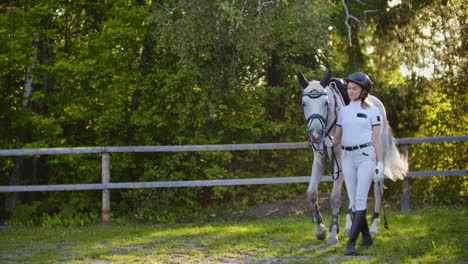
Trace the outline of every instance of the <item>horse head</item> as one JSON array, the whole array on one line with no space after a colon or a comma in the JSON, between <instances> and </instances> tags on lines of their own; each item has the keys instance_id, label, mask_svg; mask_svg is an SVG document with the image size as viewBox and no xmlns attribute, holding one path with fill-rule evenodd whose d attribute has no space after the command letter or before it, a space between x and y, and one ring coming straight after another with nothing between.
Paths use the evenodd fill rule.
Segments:
<instances>
[{"instance_id":1,"label":"horse head","mask_svg":"<svg viewBox=\"0 0 468 264\"><path fill-rule=\"evenodd\" d=\"M328 103L329 102L326 88L331 80L331 73L330 69L320 82L318 81L308 82L300 70L298 73L298 80L302 87L304 88L302 98L302 103L305 125L306 123L309 138L312 143L316 143L321 142L323 138L327 133Z\"/></svg>"}]
</instances>

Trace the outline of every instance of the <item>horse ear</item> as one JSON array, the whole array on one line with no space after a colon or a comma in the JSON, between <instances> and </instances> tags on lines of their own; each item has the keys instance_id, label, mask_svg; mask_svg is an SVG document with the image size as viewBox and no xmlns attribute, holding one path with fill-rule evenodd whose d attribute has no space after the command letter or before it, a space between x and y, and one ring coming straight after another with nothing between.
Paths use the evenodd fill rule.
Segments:
<instances>
[{"instance_id":1,"label":"horse ear","mask_svg":"<svg viewBox=\"0 0 468 264\"><path fill-rule=\"evenodd\" d=\"M327 73L320 82L321 86L325 88L326 87L329 85L332 75L332 71L329 69Z\"/></svg>"},{"instance_id":2,"label":"horse ear","mask_svg":"<svg viewBox=\"0 0 468 264\"><path fill-rule=\"evenodd\" d=\"M297 74L298 78L298 80L301 86L305 89L309 84L309 83L303 74L302 71L299 70Z\"/></svg>"}]
</instances>

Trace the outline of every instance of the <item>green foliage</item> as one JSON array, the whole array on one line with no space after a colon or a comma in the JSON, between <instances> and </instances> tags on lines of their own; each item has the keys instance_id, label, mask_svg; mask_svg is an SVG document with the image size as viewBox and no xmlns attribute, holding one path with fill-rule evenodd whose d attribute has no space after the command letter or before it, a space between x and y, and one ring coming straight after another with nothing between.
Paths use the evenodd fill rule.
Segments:
<instances>
[{"instance_id":1,"label":"green foliage","mask_svg":"<svg viewBox=\"0 0 468 264\"><path fill-rule=\"evenodd\" d=\"M90 213L77 213L72 216L68 217L64 216L61 214L54 214L51 216L48 214L44 213L41 218L37 220L40 226L44 227L59 226L82 226L86 225L99 223L101 220L100 214L94 212Z\"/></svg>"},{"instance_id":2,"label":"green foliage","mask_svg":"<svg viewBox=\"0 0 468 264\"><path fill-rule=\"evenodd\" d=\"M10 219L6 221L6 224L15 226L22 225L32 226L34 225L34 221L33 216L40 204L39 200L34 202L30 204L22 204L16 207Z\"/></svg>"},{"instance_id":3,"label":"green foliage","mask_svg":"<svg viewBox=\"0 0 468 264\"><path fill-rule=\"evenodd\" d=\"M55 214L41 213L40 207L42 206L40 201L35 201L30 204L22 204L15 208L11 217L7 220L5 222L6 225L17 226L40 226L44 227L59 226L63 227L72 225L76 226L80 226L99 223L101 219L99 214L95 212L73 213L72 215L60 214Z\"/></svg>"}]
</instances>

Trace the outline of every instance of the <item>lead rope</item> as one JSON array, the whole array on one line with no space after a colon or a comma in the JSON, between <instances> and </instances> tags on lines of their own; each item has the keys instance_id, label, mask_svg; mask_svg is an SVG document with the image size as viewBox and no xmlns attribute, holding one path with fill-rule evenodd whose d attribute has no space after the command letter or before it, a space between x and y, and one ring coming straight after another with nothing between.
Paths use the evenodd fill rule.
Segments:
<instances>
[{"instance_id":1,"label":"lead rope","mask_svg":"<svg viewBox=\"0 0 468 264\"><path fill-rule=\"evenodd\" d=\"M342 171L339 166L339 162L338 164L337 159L334 149L334 147L331 147L332 153L331 171L332 177L333 180L337 180L339 178L340 174ZM335 175L334 170L334 163L336 163L337 169L336 177L333 175Z\"/></svg>"},{"instance_id":2,"label":"lead rope","mask_svg":"<svg viewBox=\"0 0 468 264\"><path fill-rule=\"evenodd\" d=\"M333 145L331 148L330 146L331 152L331 175L333 180L337 180L339 178L340 174L342 171L340 168L335 152ZM337 168L336 174L335 171L335 163ZM331 139L331 138L328 134L329 139ZM325 148L326 150L326 145Z\"/></svg>"},{"instance_id":3,"label":"lead rope","mask_svg":"<svg viewBox=\"0 0 468 264\"><path fill-rule=\"evenodd\" d=\"M380 192L382 202L382 206L384 217L384 228L388 230L389 228L387 220L385 211L383 201L382 187L381 186L380 181L378 181L378 186L379 184L378 188Z\"/></svg>"}]
</instances>

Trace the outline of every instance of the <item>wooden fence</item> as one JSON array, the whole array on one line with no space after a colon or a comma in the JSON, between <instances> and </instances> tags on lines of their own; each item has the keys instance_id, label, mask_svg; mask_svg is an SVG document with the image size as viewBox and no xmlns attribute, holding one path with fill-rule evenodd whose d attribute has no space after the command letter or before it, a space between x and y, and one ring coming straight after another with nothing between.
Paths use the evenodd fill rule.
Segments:
<instances>
[{"instance_id":1,"label":"wooden fence","mask_svg":"<svg viewBox=\"0 0 468 264\"><path fill-rule=\"evenodd\" d=\"M110 220L110 189L153 188L184 187L218 186L235 185L271 184L294 183L300 183L309 182L311 176L286 177L239 179L211 180L179 181L139 182L117 183L111 183L110 163L111 161L110 153L125 152L170 152L193 151L219 151L252 150L291 149L303 149L310 148L308 142L298 142L294 143L272 143L250 144L206 145L153 146L102 147L51 148L33 149L0 149L0 156L46 155L71 154L96 153L100 153L102 157L101 161L102 165L102 176L101 183L97 184L42 185L14 186L0 186L0 192L17 192L50 191L91 190L102 190L102 224L107 225ZM401 208L402 212L409 212L409 207L410 196L409 187L409 178L415 177L448 176L468 175L468 170L464 169L459 170L441 171L419 171L409 172L402 182L402 187ZM403 145L403 154L409 158L411 144L426 143L459 142L464 142L468 141L468 136L449 136L445 137L403 138L397 139L397 144ZM331 176L324 176L321 181L332 181Z\"/></svg>"}]
</instances>

